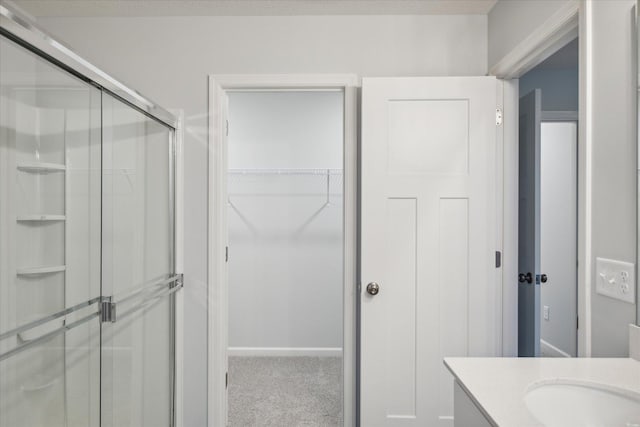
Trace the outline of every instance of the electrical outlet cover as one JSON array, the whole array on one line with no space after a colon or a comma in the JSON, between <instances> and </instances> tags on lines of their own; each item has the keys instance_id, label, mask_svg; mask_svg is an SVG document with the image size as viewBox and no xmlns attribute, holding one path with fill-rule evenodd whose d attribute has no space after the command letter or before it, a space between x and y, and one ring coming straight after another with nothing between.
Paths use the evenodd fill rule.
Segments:
<instances>
[{"instance_id":1,"label":"electrical outlet cover","mask_svg":"<svg viewBox=\"0 0 640 427\"><path fill-rule=\"evenodd\" d=\"M635 279L635 264L602 258L596 258L596 293L630 303L635 305L635 292L636 288Z\"/></svg>"}]
</instances>

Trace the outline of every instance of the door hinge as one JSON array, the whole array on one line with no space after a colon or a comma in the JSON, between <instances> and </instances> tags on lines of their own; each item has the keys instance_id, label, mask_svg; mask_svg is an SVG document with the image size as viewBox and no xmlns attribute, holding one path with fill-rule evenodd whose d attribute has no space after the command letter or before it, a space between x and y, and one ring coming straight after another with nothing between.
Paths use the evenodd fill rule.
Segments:
<instances>
[{"instance_id":1,"label":"door hinge","mask_svg":"<svg viewBox=\"0 0 640 427\"><path fill-rule=\"evenodd\" d=\"M229 136L229 122L230 121L226 120L226 136Z\"/></svg>"},{"instance_id":2,"label":"door hinge","mask_svg":"<svg viewBox=\"0 0 640 427\"><path fill-rule=\"evenodd\" d=\"M576 320L576 329L579 330L579 317L577 317Z\"/></svg>"},{"instance_id":3,"label":"door hinge","mask_svg":"<svg viewBox=\"0 0 640 427\"><path fill-rule=\"evenodd\" d=\"M496 268L500 268L501 266L501 251L495 251L495 266Z\"/></svg>"},{"instance_id":4,"label":"door hinge","mask_svg":"<svg viewBox=\"0 0 640 427\"><path fill-rule=\"evenodd\" d=\"M496 112L496 126L498 126L502 125L503 121L503 113L501 109L497 107Z\"/></svg>"},{"instance_id":5,"label":"door hinge","mask_svg":"<svg viewBox=\"0 0 640 427\"><path fill-rule=\"evenodd\" d=\"M101 306L101 323L116 323L116 303L112 301L110 297L102 301Z\"/></svg>"},{"instance_id":6,"label":"door hinge","mask_svg":"<svg viewBox=\"0 0 640 427\"><path fill-rule=\"evenodd\" d=\"M229 248L227 245L225 248L225 262L228 262L229 258Z\"/></svg>"},{"instance_id":7,"label":"door hinge","mask_svg":"<svg viewBox=\"0 0 640 427\"><path fill-rule=\"evenodd\" d=\"M225 374L225 388L228 388L229 380L229 375L227 371Z\"/></svg>"}]
</instances>

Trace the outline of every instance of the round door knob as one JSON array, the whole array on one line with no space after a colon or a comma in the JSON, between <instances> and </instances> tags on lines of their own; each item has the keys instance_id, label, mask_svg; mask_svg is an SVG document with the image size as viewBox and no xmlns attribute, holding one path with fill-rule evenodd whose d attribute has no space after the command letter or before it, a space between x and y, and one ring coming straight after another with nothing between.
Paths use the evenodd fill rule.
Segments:
<instances>
[{"instance_id":1,"label":"round door knob","mask_svg":"<svg viewBox=\"0 0 640 427\"><path fill-rule=\"evenodd\" d=\"M548 280L548 276L546 274L542 274L540 279L542 283L546 283Z\"/></svg>"},{"instance_id":2,"label":"round door knob","mask_svg":"<svg viewBox=\"0 0 640 427\"><path fill-rule=\"evenodd\" d=\"M366 288L367 293L373 296L377 295L379 292L379 286L376 282L372 282L368 284Z\"/></svg>"},{"instance_id":3,"label":"round door knob","mask_svg":"<svg viewBox=\"0 0 640 427\"><path fill-rule=\"evenodd\" d=\"M519 274L518 279L520 283L524 283L526 282L530 284L533 282L533 278L531 273L529 271L526 275L521 273Z\"/></svg>"}]
</instances>

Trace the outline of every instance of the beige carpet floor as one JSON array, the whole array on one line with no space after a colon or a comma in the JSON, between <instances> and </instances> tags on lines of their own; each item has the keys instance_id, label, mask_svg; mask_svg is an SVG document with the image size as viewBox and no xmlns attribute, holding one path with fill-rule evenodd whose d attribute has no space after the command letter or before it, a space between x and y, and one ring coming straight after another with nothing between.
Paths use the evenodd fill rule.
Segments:
<instances>
[{"instance_id":1,"label":"beige carpet floor","mask_svg":"<svg viewBox=\"0 0 640 427\"><path fill-rule=\"evenodd\" d=\"M299 427L330 427L342 425L342 359L338 357L241 357L229 357L229 426L234 427Z\"/></svg>"}]
</instances>

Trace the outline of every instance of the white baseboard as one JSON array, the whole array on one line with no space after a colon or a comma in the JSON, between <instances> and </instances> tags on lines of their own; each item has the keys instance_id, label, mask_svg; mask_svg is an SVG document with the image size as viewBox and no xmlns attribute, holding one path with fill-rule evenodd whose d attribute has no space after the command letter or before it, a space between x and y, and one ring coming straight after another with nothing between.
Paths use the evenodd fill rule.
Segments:
<instances>
[{"instance_id":1,"label":"white baseboard","mask_svg":"<svg viewBox=\"0 0 640 427\"><path fill-rule=\"evenodd\" d=\"M342 348L318 348L296 347L288 347L284 348L278 347L229 347L227 352L229 356L242 356L267 357L308 356L316 356L337 357L342 356Z\"/></svg>"},{"instance_id":2,"label":"white baseboard","mask_svg":"<svg viewBox=\"0 0 640 427\"><path fill-rule=\"evenodd\" d=\"M452 416L439 416L438 419L438 427L454 427L454 417Z\"/></svg>"},{"instance_id":3,"label":"white baseboard","mask_svg":"<svg viewBox=\"0 0 640 427\"><path fill-rule=\"evenodd\" d=\"M540 341L540 352L543 357L564 357L568 358L572 357L572 356L556 347L542 339Z\"/></svg>"}]
</instances>

